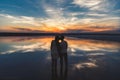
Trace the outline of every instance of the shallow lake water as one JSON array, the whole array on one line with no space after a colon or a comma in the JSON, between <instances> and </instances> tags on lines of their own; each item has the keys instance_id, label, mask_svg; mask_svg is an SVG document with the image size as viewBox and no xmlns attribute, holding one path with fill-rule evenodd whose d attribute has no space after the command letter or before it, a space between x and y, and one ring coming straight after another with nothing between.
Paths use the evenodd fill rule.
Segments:
<instances>
[{"instance_id":1,"label":"shallow lake water","mask_svg":"<svg viewBox=\"0 0 120 80\"><path fill-rule=\"evenodd\" d=\"M60 73L60 63L58 58L57 65L57 70L54 76L53 73L53 72L51 64L52 64L51 60L51 56L50 49L51 42L54 38L54 36L43 36L41 37L0 37L0 80L120 80L120 42L110 41L97 40L89 39L85 39L69 37L65 37L65 39L68 43L68 63L67 68L63 69L63 74Z\"/></svg>"}]
</instances>

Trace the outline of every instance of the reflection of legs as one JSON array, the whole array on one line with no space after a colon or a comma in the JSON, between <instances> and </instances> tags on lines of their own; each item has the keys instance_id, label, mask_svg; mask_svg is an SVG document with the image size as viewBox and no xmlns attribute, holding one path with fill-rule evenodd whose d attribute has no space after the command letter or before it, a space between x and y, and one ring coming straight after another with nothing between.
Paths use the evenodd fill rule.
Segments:
<instances>
[{"instance_id":1,"label":"reflection of legs","mask_svg":"<svg viewBox=\"0 0 120 80\"><path fill-rule=\"evenodd\" d=\"M61 80L62 80L63 76L63 57L64 56L60 55L60 76Z\"/></svg>"},{"instance_id":2,"label":"reflection of legs","mask_svg":"<svg viewBox=\"0 0 120 80\"><path fill-rule=\"evenodd\" d=\"M67 53L65 53L64 58L65 66L64 75L64 79L62 80L67 80L67 76L68 68L68 64Z\"/></svg>"},{"instance_id":3,"label":"reflection of legs","mask_svg":"<svg viewBox=\"0 0 120 80\"><path fill-rule=\"evenodd\" d=\"M56 80L57 78L57 60L56 59L52 59L52 80Z\"/></svg>"},{"instance_id":4,"label":"reflection of legs","mask_svg":"<svg viewBox=\"0 0 120 80\"><path fill-rule=\"evenodd\" d=\"M67 77L68 65L67 53L64 53L64 55L61 55L60 58L60 80L67 80Z\"/></svg>"}]
</instances>

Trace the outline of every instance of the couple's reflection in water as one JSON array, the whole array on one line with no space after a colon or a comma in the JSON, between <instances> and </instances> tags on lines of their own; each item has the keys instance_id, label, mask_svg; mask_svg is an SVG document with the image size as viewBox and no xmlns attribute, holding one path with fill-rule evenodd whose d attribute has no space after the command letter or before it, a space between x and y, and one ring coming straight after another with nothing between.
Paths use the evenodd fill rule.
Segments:
<instances>
[{"instance_id":1,"label":"couple's reflection in water","mask_svg":"<svg viewBox=\"0 0 120 80\"><path fill-rule=\"evenodd\" d=\"M51 80L67 80L67 76L68 66L67 51L68 45L66 41L64 40L64 36L60 35L59 36L55 36L55 40L52 40L51 45L51 51L52 65L51 64L52 70L51 68L52 72L52 75ZM59 61L60 66L56 66L59 64L57 63L59 59L60 63Z\"/></svg>"}]
</instances>

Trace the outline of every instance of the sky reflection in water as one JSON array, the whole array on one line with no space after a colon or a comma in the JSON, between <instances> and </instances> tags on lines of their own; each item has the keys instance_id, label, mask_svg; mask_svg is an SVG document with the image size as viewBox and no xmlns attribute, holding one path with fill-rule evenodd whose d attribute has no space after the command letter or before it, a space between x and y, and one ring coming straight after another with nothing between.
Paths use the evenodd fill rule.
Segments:
<instances>
[{"instance_id":1,"label":"sky reflection in water","mask_svg":"<svg viewBox=\"0 0 120 80\"><path fill-rule=\"evenodd\" d=\"M23 77L20 79L28 79L32 80L35 76L36 79L42 79L49 80L51 71L50 68L51 63L50 48L51 40L55 39L53 38L55 37L1 37L0 40L0 64L3 66L0 66L0 70L2 71L2 73L0 72L0 79L5 79L10 80L11 76L13 77L18 78ZM101 80L99 79L106 80L115 80L113 79L119 80L120 76L119 78L120 70L119 72L120 62L120 43L118 42L105 41L88 39L82 39L67 37L66 39L69 45L68 52L68 62L69 60L68 69L68 80L93 80ZM27 77L31 75L34 75L33 78ZM46 74L48 77L47 79L45 76ZM28 73L28 72L32 70L32 72ZM28 66L28 65L30 66L29 69ZM27 64L27 65L25 64L26 62ZM26 69L27 67L28 69L27 70ZM44 75L44 76L41 75L45 74ZM26 74L27 72L27 76Z\"/></svg>"}]
</instances>

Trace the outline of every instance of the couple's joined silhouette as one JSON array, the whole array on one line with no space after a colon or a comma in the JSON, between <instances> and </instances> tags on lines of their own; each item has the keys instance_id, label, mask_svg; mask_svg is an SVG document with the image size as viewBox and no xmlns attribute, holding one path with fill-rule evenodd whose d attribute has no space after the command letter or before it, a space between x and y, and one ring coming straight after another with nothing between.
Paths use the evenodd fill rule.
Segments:
<instances>
[{"instance_id":1,"label":"couple's joined silhouette","mask_svg":"<svg viewBox=\"0 0 120 80\"><path fill-rule=\"evenodd\" d=\"M58 78L61 80L66 80L67 78L67 67L68 63L67 56L67 50L68 46L67 41L64 40L64 36L60 35L56 35L58 36L55 36L55 40L52 40L51 45L51 50L52 64L52 80L58 80ZM58 77L57 61L57 60L60 59L60 76Z\"/></svg>"}]
</instances>

